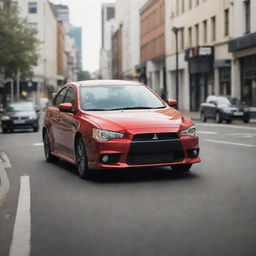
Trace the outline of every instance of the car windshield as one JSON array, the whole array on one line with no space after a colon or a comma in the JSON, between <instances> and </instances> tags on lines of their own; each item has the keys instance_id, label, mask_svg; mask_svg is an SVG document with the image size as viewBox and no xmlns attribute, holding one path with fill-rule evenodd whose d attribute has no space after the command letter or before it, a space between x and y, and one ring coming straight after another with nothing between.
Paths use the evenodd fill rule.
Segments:
<instances>
[{"instance_id":1,"label":"car windshield","mask_svg":"<svg viewBox=\"0 0 256 256\"><path fill-rule=\"evenodd\" d=\"M10 104L7 106L5 111L8 112L14 112L29 111L33 111L34 109L33 103L29 102L23 102L25 103L21 102L23 103L16 103Z\"/></svg>"},{"instance_id":2,"label":"car windshield","mask_svg":"<svg viewBox=\"0 0 256 256\"><path fill-rule=\"evenodd\" d=\"M159 98L154 95L151 91L144 86L140 85L112 85L108 86L91 86L81 87L80 92L80 102L82 110L91 111L110 111L114 110L137 109L153 109L164 108L166 107Z\"/></svg>"},{"instance_id":3,"label":"car windshield","mask_svg":"<svg viewBox=\"0 0 256 256\"><path fill-rule=\"evenodd\" d=\"M231 105L231 103L228 98L224 97L218 97L217 100L217 104L220 105Z\"/></svg>"}]
</instances>

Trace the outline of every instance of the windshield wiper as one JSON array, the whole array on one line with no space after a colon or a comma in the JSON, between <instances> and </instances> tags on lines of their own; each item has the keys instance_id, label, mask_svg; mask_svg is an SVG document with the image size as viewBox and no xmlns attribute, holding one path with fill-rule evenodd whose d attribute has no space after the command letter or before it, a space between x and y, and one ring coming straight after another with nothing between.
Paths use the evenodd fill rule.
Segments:
<instances>
[{"instance_id":1,"label":"windshield wiper","mask_svg":"<svg viewBox=\"0 0 256 256\"><path fill-rule=\"evenodd\" d=\"M156 107L150 107L142 106L139 106L135 107L123 107L112 109L109 110L132 110L135 109L133 110L140 109L156 109L163 108L166 106Z\"/></svg>"}]
</instances>

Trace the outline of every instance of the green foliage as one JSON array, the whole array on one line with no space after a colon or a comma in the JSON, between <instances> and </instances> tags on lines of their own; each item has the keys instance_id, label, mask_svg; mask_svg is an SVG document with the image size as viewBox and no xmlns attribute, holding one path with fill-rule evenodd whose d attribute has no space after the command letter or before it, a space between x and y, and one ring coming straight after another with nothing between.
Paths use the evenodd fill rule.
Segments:
<instances>
[{"instance_id":1,"label":"green foliage","mask_svg":"<svg viewBox=\"0 0 256 256\"><path fill-rule=\"evenodd\" d=\"M90 80L92 79L90 73L87 71L82 71L78 72L78 79L79 81Z\"/></svg>"},{"instance_id":2,"label":"green foliage","mask_svg":"<svg viewBox=\"0 0 256 256\"><path fill-rule=\"evenodd\" d=\"M39 41L36 36L36 31L29 28L26 19L20 18L19 15L18 9L15 5L11 5L9 1L5 0L5 7L0 9L0 67L4 68L5 72L5 77L13 77L17 71L19 69L23 77L27 77L32 75L32 68L37 65L39 55L38 51Z\"/></svg>"}]
</instances>

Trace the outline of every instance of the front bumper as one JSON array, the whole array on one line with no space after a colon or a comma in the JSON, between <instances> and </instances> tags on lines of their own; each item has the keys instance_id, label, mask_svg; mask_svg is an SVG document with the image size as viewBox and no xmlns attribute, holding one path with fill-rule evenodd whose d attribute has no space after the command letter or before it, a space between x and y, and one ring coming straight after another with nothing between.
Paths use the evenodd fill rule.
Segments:
<instances>
[{"instance_id":1,"label":"front bumper","mask_svg":"<svg viewBox=\"0 0 256 256\"><path fill-rule=\"evenodd\" d=\"M198 137L189 136L185 136L174 140L168 141L151 141L139 143L140 142L134 142L129 138L126 139L112 140L105 142L94 141L88 146L87 150L89 167L93 169L108 168L126 168L158 166L166 166L180 164L191 164L200 162L201 160L199 156L199 141ZM110 156L110 163L103 163L103 156ZM196 155L192 154L197 151Z\"/></svg>"},{"instance_id":2,"label":"front bumper","mask_svg":"<svg viewBox=\"0 0 256 256\"><path fill-rule=\"evenodd\" d=\"M33 119L35 120L22 120L22 122L18 123L17 123L13 120L7 120L3 121L3 120L1 121L2 125L2 128L7 129L26 129L38 127L39 123L37 119Z\"/></svg>"},{"instance_id":3,"label":"front bumper","mask_svg":"<svg viewBox=\"0 0 256 256\"><path fill-rule=\"evenodd\" d=\"M250 119L250 114L246 112L243 112L243 114L239 115L236 114L236 112L226 113L228 112L223 112L222 115L222 119L227 120L246 120Z\"/></svg>"}]
</instances>

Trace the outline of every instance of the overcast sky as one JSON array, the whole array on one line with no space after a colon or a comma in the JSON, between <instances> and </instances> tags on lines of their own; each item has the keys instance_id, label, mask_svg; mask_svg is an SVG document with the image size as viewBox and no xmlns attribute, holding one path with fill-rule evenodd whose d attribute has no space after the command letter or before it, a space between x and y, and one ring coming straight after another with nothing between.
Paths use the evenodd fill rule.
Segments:
<instances>
[{"instance_id":1,"label":"overcast sky","mask_svg":"<svg viewBox=\"0 0 256 256\"><path fill-rule=\"evenodd\" d=\"M83 67L84 70L89 70L90 72L95 71L99 69L99 58L101 43L101 3L108 2L114 2L114 0L49 0L55 4L64 4L69 6L70 12L70 21L73 25L82 27L83 33Z\"/></svg>"}]
</instances>

